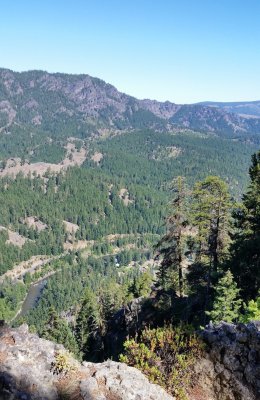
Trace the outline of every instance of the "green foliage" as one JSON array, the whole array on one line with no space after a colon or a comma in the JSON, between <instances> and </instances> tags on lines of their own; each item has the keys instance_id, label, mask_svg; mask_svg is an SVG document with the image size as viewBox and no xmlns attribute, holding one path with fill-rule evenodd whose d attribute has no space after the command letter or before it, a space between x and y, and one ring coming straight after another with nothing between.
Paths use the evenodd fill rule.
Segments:
<instances>
[{"instance_id":1,"label":"green foliage","mask_svg":"<svg viewBox=\"0 0 260 400\"><path fill-rule=\"evenodd\" d=\"M97 169L101 169L112 176L116 176L124 180L131 194L134 185L148 185L164 190L176 176L185 176L188 185L194 185L196 181L200 181L209 175L219 176L229 185L231 192L237 196L241 195L247 184L248 180L246 173L248 168L250 155L258 146L226 140L210 135L205 135L195 132L179 132L172 134L164 132L155 132L151 130L144 130L140 131L132 131L108 138L104 140L100 140L93 144L93 151L101 152L104 156L98 167L93 161L86 160L85 165ZM177 149L177 155L169 157L169 149Z\"/></svg>"},{"instance_id":2,"label":"green foliage","mask_svg":"<svg viewBox=\"0 0 260 400\"><path fill-rule=\"evenodd\" d=\"M260 288L260 271L259 267L260 257L260 151L252 156L252 162L249 170L250 182L248 189L242 199L242 205L238 207L235 212L236 230L234 237L234 243L231 250L232 259L231 262L231 270L235 277L235 278L242 290L243 297L248 300L256 297Z\"/></svg>"},{"instance_id":3,"label":"green foliage","mask_svg":"<svg viewBox=\"0 0 260 400\"><path fill-rule=\"evenodd\" d=\"M43 338L53 341L59 344L63 344L66 349L67 349L76 356L79 354L79 351L77 343L72 331L66 321L58 317L58 316L54 308L51 308L49 312L49 319L43 330L42 335Z\"/></svg>"},{"instance_id":4,"label":"green foliage","mask_svg":"<svg viewBox=\"0 0 260 400\"><path fill-rule=\"evenodd\" d=\"M220 278L215 288L215 295L212 310L207 313L210 317L213 323L218 323L222 321L229 322L233 322L238 320L239 315L241 307L242 301L239 297L239 290L235 282L234 282L232 273L228 270L222 278Z\"/></svg>"},{"instance_id":5,"label":"green foliage","mask_svg":"<svg viewBox=\"0 0 260 400\"><path fill-rule=\"evenodd\" d=\"M242 314L240 318L241 322L246 323L250 322L253 320L260 320L260 296L259 296L255 299L257 300L251 300L247 303L249 304L244 304L244 313Z\"/></svg>"},{"instance_id":6,"label":"green foliage","mask_svg":"<svg viewBox=\"0 0 260 400\"><path fill-rule=\"evenodd\" d=\"M128 288L128 294L130 295L130 299L131 299L131 295L135 298L144 297L148 297L151 292L151 286L153 281L153 277L151 273L149 271L145 271L147 272L142 273L135 277L134 278L132 283Z\"/></svg>"},{"instance_id":7,"label":"green foliage","mask_svg":"<svg viewBox=\"0 0 260 400\"><path fill-rule=\"evenodd\" d=\"M183 297L184 293L184 288L183 265L185 258L185 246L187 242L187 236L186 229L188 225L188 204L187 200L188 196L188 192L183 177L178 177L173 183L173 187L174 197L171 203L171 212L166 221L166 233L159 242L157 246L159 249L159 253L162 257L162 260L159 271L159 281L162 287L166 287L167 281L171 280L174 275L173 272L177 271L178 275L178 288L180 297ZM174 290L174 283L171 281L171 286Z\"/></svg>"},{"instance_id":8,"label":"green foliage","mask_svg":"<svg viewBox=\"0 0 260 400\"><path fill-rule=\"evenodd\" d=\"M89 347L93 341L94 336L102 325L103 321L102 320L98 302L94 293L88 288L87 288L84 295L80 310L77 317L76 330L76 335L80 350L82 354L89 352Z\"/></svg>"},{"instance_id":9,"label":"green foliage","mask_svg":"<svg viewBox=\"0 0 260 400\"><path fill-rule=\"evenodd\" d=\"M206 256L215 271L216 271L220 263L225 257L227 253L230 240L229 234L231 215L231 203L227 185L218 176L209 176L204 180L195 184L193 191L192 222L198 233L195 238L197 249L196 259L200 261Z\"/></svg>"},{"instance_id":10,"label":"green foliage","mask_svg":"<svg viewBox=\"0 0 260 400\"><path fill-rule=\"evenodd\" d=\"M62 352L56 352L55 355L55 359L52 363L51 365L51 369L50 369L53 374L61 375L63 376L67 375L76 371L76 367L75 366L72 362L72 358L71 357L68 353Z\"/></svg>"},{"instance_id":11,"label":"green foliage","mask_svg":"<svg viewBox=\"0 0 260 400\"><path fill-rule=\"evenodd\" d=\"M10 321L15 315L21 305L21 303L24 299L26 294L26 286L22 283L11 284L10 282L6 281L2 284L0 284L0 320Z\"/></svg>"},{"instance_id":12,"label":"green foliage","mask_svg":"<svg viewBox=\"0 0 260 400\"><path fill-rule=\"evenodd\" d=\"M28 324L37 326L39 334L41 334L49 318L48 311L53 306L58 313L65 311L78 309L84 297L85 290L90 290L94 297L95 301L99 301L101 305L112 296L113 309L120 308L125 302L127 295L127 287L132 284L134 277L139 275L139 269L137 266L130 269L124 266L133 261L138 253L141 260L146 261L150 254L146 254L141 247L138 251L128 250L123 250L115 255L107 255L99 257L90 256L84 259L80 254L71 254L66 256L60 260L53 261L50 266L50 269L57 272L49 277L46 284L42 290L40 299L37 304L25 317ZM146 243L146 239L141 239L139 245L142 246ZM117 267L117 262L120 262L121 267Z\"/></svg>"},{"instance_id":13,"label":"green foliage","mask_svg":"<svg viewBox=\"0 0 260 400\"><path fill-rule=\"evenodd\" d=\"M187 399L185 388L192 383L191 369L195 362L201 354L203 348L201 342L192 331L190 326L185 325L176 327L166 326L162 328L153 329L147 328L141 333L140 338L130 339L124 343L125 353L120 356L120 361L126 363L139 369L148 377L151 382L156 383L164 387L170 393L178 399Z\"/></svg>"},{"instance_id":14,"label":"green foliage","mask_svg":"<svg viewBox=\"0 0 260 400\"><path fill-rule=\"evenodd\" d=\"M63 250L63 242L68 239L62 220L68 221L80 225L75 238L84 240L99 239L108 234L122 234L161 233L160 223L163 213L164 204L167 197L165 193L158 194L155 189L136 186L134 192L135 203L125 206L119 195L119 182L114 178L115 185L110 204L109 193L110 178L98 170L92 170L72 168L66 174L50 175L46 185L41 177L36 177L32 179L19 176L14 180L7 178L0 180L0 216L1 224L12 229L28 239L22 248L6 243L8 234L4 231L0 231L0 274L4 273L16 263L28 259L35 254L59 255ZM27 216L36 216L47 225L47 228L39 232L37 229L29 228L24 221Z\"/></svg>"}]
</instances>

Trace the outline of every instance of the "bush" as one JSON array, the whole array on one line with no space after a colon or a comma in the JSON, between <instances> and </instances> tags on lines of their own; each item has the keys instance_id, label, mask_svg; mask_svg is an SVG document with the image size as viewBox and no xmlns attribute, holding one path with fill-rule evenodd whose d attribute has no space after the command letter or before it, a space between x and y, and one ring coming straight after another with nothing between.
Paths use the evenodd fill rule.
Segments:
<instances>
[{"instance_id":1,"label":"bush","mask_svg":"<svg viewBox=\"0 0 260 400\"><path fill-rule=\"evenodd\" d=\"M55 360L52 362L51 367L51 372L53 372L53 374L62 375L64 376L70 373L72 373L76 371L76 367L72 364L71 358L68 353L62 352L56 352L55 355Z\"/></svg>"},{"instance_id":2,"label":"bush","mask_svg":"<svg viewBox=\"0 0 260 400\"><path fill-rule=\"evenodd\" d=\"M120 355L120 361L137 368L143 372L152 382L158 384L166 389L171 394L175 396L179 400L187 399L185 387L190 386L191 382L191 375L192 367L201 354L203 348L202 344L193 331L192 327L186 325L174 327L170 326L166 326L162 328L153 329L147 328L142 332L139 339L138 338L127 340L124 344L125 354Z\"/></svg>"},{"instance_id":3,"label":"bush","mask_svg":"<svg viewBox=\"0 0 260 400\"><path fill-rule=\"evenodd\" d=\"M244 323L247 323L253 320L260 320L260 296L258 295L259 296L255 299L257 300L250 300L247 305L245 303L244 306L244 314L240 316L240 321Z\"/></svg>"}]
</instances>

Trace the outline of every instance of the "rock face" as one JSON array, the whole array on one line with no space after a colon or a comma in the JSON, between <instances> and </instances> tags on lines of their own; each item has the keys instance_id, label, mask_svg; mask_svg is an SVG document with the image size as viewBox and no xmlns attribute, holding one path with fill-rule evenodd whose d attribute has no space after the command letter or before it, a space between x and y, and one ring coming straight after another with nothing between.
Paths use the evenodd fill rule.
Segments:
<instances>
[{"instance_id":1,"label":"rock face","mask_svg":"<svg viewBox=\"0 0 260 400\"><path fill-rule=\"evenodd\" d=\"M190 129L213 133L230 137L246 136L255 134L259 135L260 127L260 118L248 114L245 118L237 114L229 113L235 109L227 109L220 107L210 107L202 104L186 105L179 105L169 102L160 102L148 99L140 100L120 92L114 87L101 80L87 75L51 74L44 71L29 71L20 73L0 68L0 132L11 136L26 132L33 132L37 134L38 130L52 136L57 139L58 132L63 128L64 124L68 125L75 136L78 130L73 127L77 126L87 136L93 133L98 134L101 128L112 130L153 128L159 131L176 128Z\"/></svg>"},{"instance_id":2,"label":"rock face","mask_svg":"<svg viewBox=\"0 0 260 400\"><path fill-rule=\"evenodd\" d=\"M85 362L81 364L70 356L62 346L40 338L35 334L29 334L27 325L23 325L16 329L5 327L0 328L0 400L52 400L61 399L84 400L169 400L174 399L160 387L150 383L141 372L124 364L111 361L107 361L99 364ZM206 344L205 356L194 366L194 381L196 385L187 389L189 400L260 400L260 321L245 325L241 324L237 325L222 323L216 326L208 326L201 334Z\"/></svg>"},{"instance_id":3,"label":"rock face","mask_svg":"<svg viewBox=\"0 0 260 400\"><path fill-rule=\"evenodd\" d=\"M174 399L157 385L151 384L141 372L124 364L108 361L100 364L86 363L81 364L68 355L62 345L58 345L40 338L35 334L29 334L27 325L23 325L16 329L11 329L7 327L2 327L0 333L0 400L54 400L58 399L91 400L169 400Z\"/></svg>"},{"instance_id":4,"label":"rock face","mask_svg":"<svg viewBox=\"0 0 260 400\"><path fill-rule=\"evenodd\" d=\"M207 345L207 353L205 358L196 365L195 371L198 375L198 384L208 396L203 398L210 400L255 400L260 399L260 322L254 322L246 325L241 324L237 325L222 323L216 326L209 325L202 333L202 336Z\"/></svg>"}]
</instances>

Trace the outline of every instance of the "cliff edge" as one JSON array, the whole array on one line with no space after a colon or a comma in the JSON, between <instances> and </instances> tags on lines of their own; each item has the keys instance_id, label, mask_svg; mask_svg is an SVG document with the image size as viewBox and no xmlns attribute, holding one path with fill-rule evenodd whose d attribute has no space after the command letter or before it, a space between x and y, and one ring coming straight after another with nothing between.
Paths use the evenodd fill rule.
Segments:
<instances>
[{"instance_id":1,"label":"cliff edge","mask_svg":"<svg viewBox=\"0 0 260 400\"><path fill-rule=\"evenodd\" d=\"M110 361L97 364L87 362L79 363L65 350L63 346L40 338L35 334L28 333L28 325L23 325L15 329L4 326L0 328L0 400L53 400L60 399L83 400L170 400L174 398L157 385L150 383L146 377L138 370L121 363ZM193 379L196 384L186 389L190 400L260 400L260 322L253 322L247 325L241 324L235 325L222 322L218 325L209 325L201 334L202 338L206 345L204 355L195 365Z\"/></svg>"},{"instance_id":2,"label":"cliff edge","mask_svg":"<svg viewBox=\"0 0 260 400\"><path fill-rule=\"evenodd\" d=\"M159 386L149 383L148 379L138 370L121 363L109 361L99 364L88 363L84 362L81 364L70 356L62 346L40 338L35 334L28 333L28 325L23 325L16 329L2 326L0 334L0 400L54 400L58 399L89 400L169 400L174 399Z\"/></svg>"},{"instance_id":3,"label":"cliff edge","mask_svg":"<svg viewBox=\"0 0 260 400\"><path fill-rule=\"evenodd\" d=\"M260 400L260 321L255 321L246 325L242 324L235 325L223 322L217 325L209 325L201 334L206 346L205 357L195 365L195 374L197 374L197 386L206 396L200 397L193 396L192 400Z\"/></svg>"}]
</instances>

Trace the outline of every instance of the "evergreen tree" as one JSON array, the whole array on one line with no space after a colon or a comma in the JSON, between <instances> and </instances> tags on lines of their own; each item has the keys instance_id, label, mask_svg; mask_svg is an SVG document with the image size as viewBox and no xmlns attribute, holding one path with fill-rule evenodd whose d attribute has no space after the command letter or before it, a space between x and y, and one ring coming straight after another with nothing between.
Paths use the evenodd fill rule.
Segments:
<instances>
[{"instance_id":1,"label":"evergreen tree","mask_svg":"<svg viewBox=\"0 0 260 400\"><path fill-rule=\"evenodd\" d=\"M188 214L187 203L188 191L183 177L179 176L173 181L173 189L174 197L171 204L172 211L166 221L166 227L167 231L158 244L159 253L162 257L159 272L159 283L164 287L171 278L172 280L172 273L177 271L178 275L178 288L180 297L183 297L184 291L184 286L183 265L185 258L185 245L187 238L186 229L188 225ZM173 282L170 282L170 286L174 287Z\"/></svg>"},{"instance_id":2,"label":"evergreen tree","mask_svg":"<svg viewBox=\"0 0 260 400\"><path fill-rule=\"evenodd\" d=\"M244 305L244 313L241 317L241 322L247 323L253 320L260 320L260 296L259 296L255 299L257 300L250 300L247 305Z\"/></svg>"},{"instance_id":3,"label":"evergreen tree","mask_svg":"<svg viewBox=\"0 0 260 400\"><path fill-rule=\"evenodd\" d=\"M215 296L213 304L213 307L211 311L206 312L214 323L218 323L222 321L228 322L232 322L238 319L242 301L239 297L239 290L235 282L234 282L232 273L228 270L222 278L220 278L215 288Z\"/></svg>"},{"instance_id":4,"label":"evergreen tree","mask_svg":"<svg viewBox=\"0 0 260 400\"><path fill-rule=\"evenodd\" d=\"M145 272L134 277L133 281L129 287L128 288L128 293L131 297L132 294L134 298L143 297L148 297L151 291L151 287L153 278L151 273L148 271Z\"/></svg>"},{"instance_id":5,"label":"evergreen tree","mask_svg":"<svg viewBox=\"0 0 260 400\"><path fill-rule=\"evenodd\" d=\"M249 170L250 182L248 190L242 199L242 205L235 211L235 222L236 232L234 236L234 243L231 249L232 258L231 269L235 278L242 290L243 299L254 299L256 296L260 288L260 151L252 156L252 163Z\"/></svg>"},{"instance_id":6,"label":"evergreen tree","mask_svg":"<svg viewBox=\"0 0 260 400\"><path fill-rule=\"evenodd\" d=\"M80 351L83 354L87 354L90 350L91 344L94 338L98 333L101 322L99 306L97 298L91 289L87 288L85 291L85 293L81 308L78 314L76 322L76 336Z\"/></svg>"},{"instance_id":7,"label":"evergreen tree","mask_svg":"<svg viewBox=\"0 0 260 400\"><path fill-rule=\"evenodd\" d=\"M48 340L50 340L60 344L63 344L65 348L66 348L77 356L79 351L76 340L67 322L59 317L54 308L52 307L49 312L49 319L42 333L42 337Z\"/></svg>"},{"instance_id":8,"label":"evergreen tree","mask_svg":"<svg viewBox=\"0 0 260 400\"><path fill-rule=\"evenodd\" d=\"M219 177L213 176L209 176L204 181L196 183L193 192L192 221L198 232L197 237L197 260L201 261L203 257L208 259L210 266L212 266L214 271L218 271L217 270L221 260L227 254L228 246L230 243L229 230L230 232L230 223L231 203L227 185Z\"/></svg>"},{"instance_id":9,"label":"evergreen tree","mask_svg":"<svg viewBox=\"0 0 260 400\"><path fill-rule=\"evenodd\" d=\"M190 239L188 244L192 257L192 262L188 267L187 281L189 289L189 293L194 299L197 304L196 314L201 323L206 323L206 317L205 312L209 307L213 293L213 286L222 270L227 257L230 243L231 217L231 201L227 186L219 177L213 176L209 176L202 181L195 184L192 195L192 199L190 215L190 219L194 234Z\"/></svg>"},{"instance_id":10,"label":"evergreen tree","mask_svg":"<svg viewBox=\"0 0 260 400\"><path fill-rule=\"evenodd\" d=\"M187 278L193 293L200 297L201 306L204 310L208 308L212 291L212 285L218 276L222 269L222 265L228 255L228 251L230 243L231 215L231 201L227 186L219 177L213 176L209 176L204 180L195 184L193 191L191 212L190 215L191 222L195 230L195 234L190 242L190 249L194 255L194 262L189 268L189 272Z\"/></svg>"}]
</instances>

